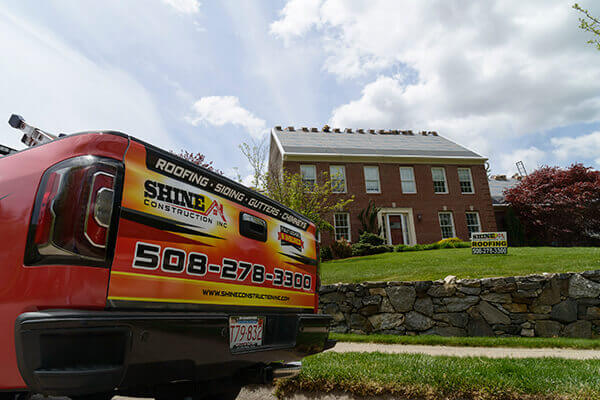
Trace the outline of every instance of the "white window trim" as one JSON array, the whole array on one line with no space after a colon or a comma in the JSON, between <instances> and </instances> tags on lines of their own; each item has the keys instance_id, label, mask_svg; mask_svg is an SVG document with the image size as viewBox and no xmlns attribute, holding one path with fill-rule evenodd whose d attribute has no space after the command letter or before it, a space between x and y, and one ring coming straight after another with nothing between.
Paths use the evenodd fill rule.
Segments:
<instances>
[{"instance_id":1,"label":"white window trim","mask_svg":"<svg viewBox=\"0 0 600 400\"><path fill-rule=\"evenodd\" d=\"M435 189L435 185L434 188L434 194L449 194L449 190L447 178L445 168L443 167L433 167L431 168L432 178L432 185L434 181L433 176L433 170L436 169L441 169L443 173L445 186L445 191L443 192L436 192Z\"/></svg>"},{"instance_id":2,"label":"white window trim","mask_svg":"<svg viewBox=\"0 0 600 400\"><path fill-rule=\"evenodd\" d=\"M379 166L367 165L363 167L363 172L365 184L365 192L368 194L380 194L381 192L381 183L380 179ZM366 172L367 168L375 168L377 172L378 191L369 191L367 188L367 176Z\"/></svg>"},{"instance_id":3,"label":"white window trim","mask_svg":"<svg viewBox=\"0 0 600 400\"><path fill-rule=\"evenodd\" d=\"M302 168L305 167L312 167L312 168L314 171L314 183L316 186L317 180L317 175L316 166L313 164L301 164L300 167L300 173L302 181L304 181L304 178L302 174Z\"/></svg>"},{"instance_id":4,"label":"white window trim","mask_svg":"<svg viewBox=\"0 0 600 400\"><path fill-rule=\"evenodd\" d=\"M332 193L337 194L343 193L347 193L347 177L346 172L345 165L338 165L340 164L333 165L333 164L329 166L329 171L330 175L329 178L332 184ZM332 166L333 167L341 167L342 171L343 171L344 185L343 191L334 191L333 180L333 175L331 171Z\"/></svg>"},{"instance_id":5,"label":"white window trim","mask_svg":"<svg viewBox=\"0 0 600 400\"><path fill-rule=\"evenodd\" d=\"M443 234L441 222L440 218L441 214L450 214L450 218L452 230L452 236L450 237L456 237L456 233L454 220L453 217L453 213L449 211L444 211L442 212L438 212L438 223L440 228L440 232L443 240L444 239L445 239Z\"/></svg>"},{"instance_id":6,"label":"white window trim","mask_svg":"<svg viewBox=\"0 0 600 400\"><path fill-rule=\"evenodd\" d=\"M465 211L465 216L467 224L467 231L469 231L469 225L468 221L467 214L475 214L477 219L477 225L479 229L478 233L479 232L482 232L482 228L481 223L479 212L475 211L467 211L466 213ZM471 239L470 237L469 239Z\"/></svg>"},{"instance_id":7,"label":"white window trim","mask_svg":"<svg viewBox=\"0 0 600 400\"><path fill-rule=\"evenodd\" d=\"M417 193L416 176L415 178L414 168L412 167L401 167L403 166L399 167L399 171L401 184L401 190L403 194L415 194ZM403 180L402 179L402 169L409 169L412 171L412 175L413 179L412 182L414 183L414 187L416 189L412 192L406 191L406 193L402 187Z\"/></svg>"},{"instance_id":8,"label":"white window trim","mask_svg":"<svg viewBox=\"0 0 600 400\"><path fill-rule=\"evenodd\" d=\"M462 168L457 168L457 174L459 182L459 186L461 191L461 194L475 194L475 186L473 180L471 169L472 168L460 167ZM460 185L461 181L460 180L460 176L458 172L458 171L462 170L467 170L468 172L472 191L470 192L464 192L463 193L462 188Z\"/></svg>"},{"instance_id":9,"label":"white window trim","mask_svg":"<svg viewBox=\"0 0 600 400\"><path fill-rule=\"evenodd\" d=\"M336 220L335 215L340 214L346 215L347 217L348 241L349 242L351 242L351 230L350 213L346 212L335 212L333 216L333 220L334 230L333 232L334 236L334 240L338 241L336 234L336 230L338 227L336 224Z\"/></svg>"}]
</instances>

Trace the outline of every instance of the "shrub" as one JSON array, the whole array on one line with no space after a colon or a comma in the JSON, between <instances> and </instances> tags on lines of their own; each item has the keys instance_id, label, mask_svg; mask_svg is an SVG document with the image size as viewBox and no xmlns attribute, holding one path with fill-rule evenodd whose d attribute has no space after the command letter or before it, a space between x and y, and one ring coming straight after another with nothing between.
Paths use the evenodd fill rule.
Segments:
<instances>
[{"instance_id":1,"label":"shrub","mask_svg":"<svg viewBox=\"0 0 600 400\"><path fill-rule=\"evenodd\" d=\"M332 251L330 247L328 246L324 246L320 248L320 255L321 261L324 261L331 260L333 257Z\"/></svg>"},{"instance_id":2,"label":"shrub","mask_svg":"<svg viewBox=\"0 0 600 400\"><path fill-rule=\"evenodd\" d=\"M367 243L362 243L358 243L352 244L352 256L362 256L366 255L371 254L370 251L373 246Z\"/></svg>"},{"instance_id":3,"label":"shrub","mask_svg":"<svg viewBox=\"0 0 600 400\"><path fill-rule=\"evenodd\" d=\"M371 254L379 254L388 252L392 252L394 251L394 247L390 245L389 245L381 244L383 245L373 246L373 251L375 251Z\"/></svg>"},{"instance_id":4,"label":"shrub","mask_svg":"<svg viewBox=\"0 0 600 400\"><path fill-rule=\"evenodd\" d=\"M366 243L375 246L383 245L384 243L384 239L378 235L370 232L364 232L360 235L359 242L360 243Z\"/></svg>"},{"instance_id":5,"label":"shrub","mask_svg":"<svg viewBox=\"0 0 600 400\"><path fill-rule=\"evenodd\" d=\"M385 245L380 245L374 246L368 243L356 243L352 245L352 256L362 256L374 254L379 254L387 252L393 252L394 249L393 246Z\"/></svg>"},{"instance_id":6,"label":"shrub","mask_svg":"<svg viewBox=\"0 0 600 400\"><path fill-rule=\"evenodd\" d=\"M344 239L340 239L342 240L337 240L331 245L331 249L333 257L337 259L346 258L352 256L352 248L349 242Z\"/></svg>"},{"instance_id":7,"label":"shrub","mask_svg":"<svg viewBox=\"0 0 600 400\"><path fill-rule=\"evenodd\" d=\"M413 246L408 246L403 250L406 251L420 251L422 250L422 246L420 245L417 245Z\"/></svg>"},{"instance_id":8,"label":"shrub","mask_svg":"<svg viewBox=\"0 0 600 400\"><path fill-rule=\"evenodd\" d=\"M460 241L462 242L455 243L453 244L454 248L470 248L471 246L471 242L467 241Z\"/></svg>"},{"instance_id":9,"label":"shrub","mask_svg":"<svg viewBox=\"0 0 600 400\"><path fill-rule=\"evenodd\" d=\"M451 237L453 238L449 238L443 239L437 242L438 243L459 243L463 241L461 239L456 237Z\"/></svg>"},{"instance_id":10,"label":"shrub","mask_svg":"<svg viewBox=\"0 0 600 400\"><path fill-rule=\"evenodd\" d=\"M403 244L399 244L395 247L395 251L398 252L410 251L411 250L406 249L410 247L410 246Z\"/></svg>"},{"instance_id":11,"label":"shrub","mask_svg":"<svg viewBox=\"0 0 600 400\"><path fill-rule=\"evenodd\" d=\"M422 251L427 250L454 248L468 248L471 246L471 242L461 240L457 238L451 238L438 241L438 242L427 244L418 244L414 246L410 246L403 244L399 244L394 247L387 245L380 245L374 246L368 243L360 242L352 245L352 256L360 256L372 254L376 254L395 251L396 252Z\"/></svg>"}]
</instances>

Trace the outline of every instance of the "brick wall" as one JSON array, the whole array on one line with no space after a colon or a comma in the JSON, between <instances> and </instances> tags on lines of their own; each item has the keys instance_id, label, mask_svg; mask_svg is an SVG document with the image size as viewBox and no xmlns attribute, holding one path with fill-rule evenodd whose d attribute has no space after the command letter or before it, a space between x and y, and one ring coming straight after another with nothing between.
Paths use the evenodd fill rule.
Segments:
<instances>
[{"instance_id":1,"label":"brick wall","mask_svg":"<svg viewBox=\"0 0 600 400\"><path fill-rule=\"evenodd\" d=\"M457 236L465 240L469 239L465 211L478 211L480 220L482 231L496 231L496 223L485 169L483 165L429 165L423 164L409 165L386 163L345 163L348 193L340 196L354 195L355 199L346 209L350 213L351 235L352 241L357 241L360 227L359 212L368 206L371 199L377 207L391 208L395 202L395 208L412 208L417 243L431 243L441 239L441 232L438 217L438 211L452 211ZM363 166L379 166L381 194L366 193ZM402 194L399 166L413 167L417 189L417 194ZM434 194L430 167L445 167L449 194ZM318 178L324 172L329 172L329 164L338 165L342 163L285 161L282 166L292 173L299 173L301 164L316 165ZM461 167L469 167L471 171L475 194L461 194L457 171ZM322 245L329 245L333 239L333 233L322 232ZM418 220L417 215L421 215L421 221ZM333 216L329 218L333 223Z\"/></svg>"}]
</instances>

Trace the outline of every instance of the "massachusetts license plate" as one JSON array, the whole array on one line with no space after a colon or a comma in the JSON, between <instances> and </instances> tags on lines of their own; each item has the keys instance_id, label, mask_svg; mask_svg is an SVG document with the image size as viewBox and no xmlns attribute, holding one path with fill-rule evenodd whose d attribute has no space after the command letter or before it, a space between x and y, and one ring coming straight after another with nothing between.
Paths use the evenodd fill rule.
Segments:
<instances>
[{"instance_id":1,"label":"massachusetts license plate","mask_svg":"<svg viewBox=\"0 0 600 400\"><path fill-rule=\"evenodd\" d=\"M264 317L230 317L229 323L230 341L230 350L240 350L249 349L261 346L263 342L264 325Z\"/></svg>"}]
</instances>

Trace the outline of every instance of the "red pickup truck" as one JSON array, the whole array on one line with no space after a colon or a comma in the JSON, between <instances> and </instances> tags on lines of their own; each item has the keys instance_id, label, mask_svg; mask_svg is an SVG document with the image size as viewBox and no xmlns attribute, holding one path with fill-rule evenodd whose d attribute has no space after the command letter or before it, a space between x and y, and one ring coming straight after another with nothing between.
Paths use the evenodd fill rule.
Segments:
<instances>
[{"instance_id":1,"label":"red pickup truck","mask_svg":"<svg viewBox=\"0 0 600 400\"><path fill-rule=\"evenodd\" d=\"M105 131L73 134L0 157L0 398L18 398L31 393L77 397L109 398L116 394L173 399L235 398L243 385L298 374L300 359L334 345L328 338L329 317L317 314L319 283L317 229L309 219L235 182L125 134ZM35 133L23 120L19 128Z\"/></svg>"}]
</instances>

